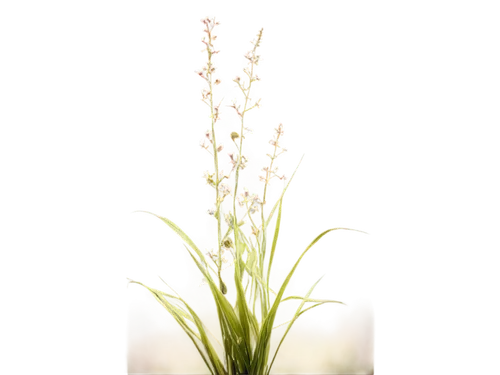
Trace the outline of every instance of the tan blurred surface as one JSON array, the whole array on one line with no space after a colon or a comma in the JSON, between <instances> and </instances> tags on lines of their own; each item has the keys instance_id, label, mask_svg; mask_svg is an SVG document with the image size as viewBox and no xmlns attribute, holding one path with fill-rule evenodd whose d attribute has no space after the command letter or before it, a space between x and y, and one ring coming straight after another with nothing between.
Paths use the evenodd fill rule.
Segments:
<instances>
[{"instance_id":1,"label":"tan blurred surface","mask_svg":"<svg viewBox=\"0 0 500 375\"><path fill-rule=\"evenodd\" d=\"M354 305L350 311L343 310L337 314L332 323L328 325L313 322L307 319L297 321L282 344L274 365L271 374L373 374L375 369L375 318L372 305L368 303ZM190 339L176 324L167 320L165 324L160 325L145 317L144 313L136 313L132 310L129 317L125 355L127 374L209 374L204 363ZM219 331L217 318L213 310L205 309L205 311L197 310L211 333L215 335ZM285 327L275 331L272 340L271 353L274 353L274 349Z\"/></svg>"}]
</instances>

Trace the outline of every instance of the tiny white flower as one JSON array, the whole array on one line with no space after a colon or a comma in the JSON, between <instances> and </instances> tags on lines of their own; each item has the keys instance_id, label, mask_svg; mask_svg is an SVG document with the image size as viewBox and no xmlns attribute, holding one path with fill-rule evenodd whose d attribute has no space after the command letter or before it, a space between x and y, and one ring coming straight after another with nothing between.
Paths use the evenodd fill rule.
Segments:
<instances>
[{"instance_id":1,"label":"tiny white flower","mask_svg":"<svg viewBox=\"0 0 500 375\"><path fill-rule=\"evenodd\" d=\"M227 184L220 184L219 187L219 191L224 195L229 195L233 189L233 187L231 185Z\"/></svg>"},{"instance_id":2,"label":"tiny white flower","mask_svg":"<svg viewBox=\"0 0 500 375\"><path fill-rule=\"evenodd\" d=\"M208 27L208 24L209 26L211 19L214 17L208 16L201 16L201 25L204 27Z\"/></svg>"},{"instance_id":3,"label":"tiny white flower","mask_svg":"<svg viewBox=\"0 0 500 375\"><path fill-rule=\"evenodd\" d=\"M251 236L256 237L257 237L257 233L258 229L252 228L252 231L250 233Z\"/></svg>"},{"instance_id":4,"label":"tiny white flower","mask_svg":"<svg viewBox=\"0 0 500 375\"><path fill-rule=\"evenodd\" d=\"M232 151L229 151L227 154L227 161L232 170L234 170L236 167L236 152Z\"/></svg>"},{"instance_id":5,"label":"tiny white flower","mask_svg":"<svg viewBox=\"0 0 500 375\"><path fill-rule=\"evenodd\" d=\"M215 74L216 71L219 70L219 65L216 63L212 61L209 61L205 62L205 71L210 75Z\"/></svg>"},{"instance_id":6,"label":"tiny white flower","mask_svg":"<svg viewBox=\"0 0 500 375\"><path fill-rule=\"evenodd\" d=\"M212 140L212 130L210 129L204 129L202 133L205 138L210 140L211 138Z\"/></svg>"},{"instance_id":7,"label":"tiny white flower","mask_svg":"<svg viewBox=\"0 0 500 375\"><path fill-rule=\"evenodd\" d=\"M205 250L208 254L209 257L213 257L217 255L218 253L217 249L213 247L209 248L205 248Z\"/></svg>"},{"instance_id":8,"label":"tiny white flower","mask_svg":"<svg viewBox=\"0 0 500 375\"><path fill-rule=\"evenodd\" d=\"M235 96L231 96L230 100L229 98L229 103L231 106L235 106L235 107L239 105L240 103L238 102L238 98Z\"/></svg>"},{"instance_id":9,"label":"tiny white flower","mask_svg":"<svg viewBox=\"0 0 500 375\"><path fill-rule=\"evenodd\" d=\"M221 88L224 82L222 79L223 78L218 77L216 79L215 77L214 84L214 91L219 91Z\"/></svg>"},{"instance_id":10,"label":"tiny white flower","mask_svg":"<svg viewBox=\"0 0 500 375\"><path fill-rule=\"evenodd\" d=\"M231 224L230 219L232 214L231 211L225 213L223 219L222 219L227 226L229 226Z\"/></svg>"},{"instance_id":11,"label":"tiny white flower","mask_svg":"<svg viewBox=\"0 0 500 375\"><path fill-rule=\"evenodd\" d=\"M252 71L249 66L245 66L241 68L241 72L247 77L250 76L250 75Z\"/></svg>"},{"instance_id":12,"label":"tiny white flower","mask_svg":"<svg viewBox=\"0 0 500 375\"><path fill-rule=\"evenodd\" d=\"M280 121L273 126L273 133L278 137L283 137L286 135L285 124L283 121Z\"/></svg>"},{"instance_id":13,"label":"tiny white flower","mask_svg":"<svg viewBox=\"0 0 500 375\"><path fill-rule=\"evenodd\" d=\"M208 207L205 211L205 213L208 217L209 216L214 219L215 219L215 207L213 206Z\"/></svg>"},{"instance_id":14,"label":"tiny white flower","mask_svg":"<svg viewBox=\"0 0 500 375\"><path fill-rule=\"evenodd\" d=\"M201 172L201 178L204 184L207 185L208 183L208 176L210 175L210 171L207 169L203 169Z\"/></svg>"},{"instance_id":15,"label":"tiny white flower","mask_svg":"<svg viewBox=\"0 0 500 375\"><path fill-rule=\"evenodd\" d=\"M260 198L259 194L254 192L255 193L252 193L248 199L252 204L256 204L260 202Z\"/></svg>"},{"instance_id":16,"label":"tiny white flower","mask_svg":"<svg viewBox=\"0 0 500 375\"><path fill-rule=\"evenodd\" d=\"M207 105L210 98L210 90L205 86L204 86L200 88L200 102L203 104Z\"/></svg>"},{"instance_id":17,"label":"tiny white flower","mask_svg":"<svg viewBox=\"0 0 500 375\"><path fill-rule=\"evenodd\" d=\"M239 208L245 208L245 202L240 198L242 197L238 196L236 198L236 204L237 204Z\"/></svg>"},{"instance_id":18,"label":"tiny white flower","mask_svg":"<svg viewBox=\"0 0 500 375\"><path fill-rule=\"evenodd\" d=\"M258 96L253 102L252 104L251 111L254 112L258 112L262 111L262 108L264 108L263 100L262 96Z\"/></svg>"},{"instance_id":19,"label":"tiny white flower","mask_svg":"<svg viewBox=\"0 0 500 375\"><path fill-rule=\"evenodd\" d=\"M266 182L267 166L267 165L259 169L259 176L258 174L257 178L259 181L259 183L264 184Z\"/></svg>"},{"instance_id":20,"label":"tiny white flower","mask_svg":"<svg viewBox=\"0 0 500 375\"><path fill-rule=\"evenodd\" d=\"M273 150L278 150L280 146L280 144L278 140L274 138L271 138L270 145Z\"/></svg>"},{"instance_id":21,"label":"tiny white flower","mask_svg":"<svg viewBox=\"0 0 500 375\"><path fill-rule=\"evenodd\" d=\"M250 159L247 154L243 154L242 157L241 163L241 167L243 170L247 169L250 165Z\"/></svg>"},{"instance_id":22,"label":"tiny white flower","mask_svg":"<svg viewBox=\"0 0 500 375\"><path fill-rule=\"evenodd\" d=\"M234 86L239 87L243 81L243 78L240 73L235 73L237 74L233 74L233 76L231 80L232 81Z\"/></svg>"},{"instance_id":23,"label":"tiny white flower","mask_svg":"<svg viewBox=\"0 0 500 375\"><path fill-rule=\"evenodd\" d=\"M255 128L256 127L248 124L245 124L245 134L246 132L249 136L254 137L257 133Z\"/></svg>"},{"instance_id":24,"label":"tiny white flower","mask_svg":"<svg viewBox=\"0 0 500 375\"><path fill-rule=\"evenodd\" d=\"M196 67L194 73L196 76L196 78L202 79L205 83L206 79L205 72L200 67Z\"/></svg>"},{"instance_id":25,"label":"tiny white flower","mask_svg":"<svg viewBox=\"0 0 500 375\"><path fill-rule=\"evenodd\" d=\"M245 185L242 190L244 190L240 193L247 199L250 199L250 189Z\"/></svg>"},{"instance_id":26,"label":"tiny white flower","mask_svg":"<svg viewBox=\"0 0 500 375\"><path fill-rule=\"evenodd\" d=\"M198 142L198 146L199 146L201 151L208 152L210 152L210 145L211 144L207 143L206 139L201 138Z\"/></svg>"}]
</instances>

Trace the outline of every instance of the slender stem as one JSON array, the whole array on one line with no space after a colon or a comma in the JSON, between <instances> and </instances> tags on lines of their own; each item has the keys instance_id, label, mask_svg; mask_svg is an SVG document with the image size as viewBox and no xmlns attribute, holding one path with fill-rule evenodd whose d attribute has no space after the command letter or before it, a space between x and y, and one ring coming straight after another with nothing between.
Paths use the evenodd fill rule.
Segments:
<instances>
[{"instance_id":1,"label":"slender stem","mask_svg":"<svg viewBox=\"0 0 500 375\"><path fill-rule=\"evenodd\" d=\"M262 207L261 214L262 224L263 226L265 222L264 215L264 205L266 202L265 197L266 199L267 188L271 177L270 174L272 173L272 169L274 160L277 156L276 154L280 135L278 132L278 135L274 145L274 150L273 155L271 158L270 166L269 166L267 171L266 172L266 176L263 194Z\"/></svg>"},{"instance_id":2,"label":"slender stem","mask_svg":"<svg viewBox=\"0 0 500 375\"><path fill-rule=\"evenodd\" d=\"M255 222L255 221L251 213L250 214L250 210L247 210L246 215L246 216L251 219L249 220L251 221L253 226L256 232L257 230L258 232L259 228Z\"/></svg>"},{"instance_id":3,"label":"slender stem","mask_svg":"<svg viewBox=\"0 0 500 375\"><path fill-rule=\"evenodd\" d=\"M215 190L215 217L217 222L216 226L217 246L217 259L216 264L217 274L217 278L221 292L223 289L222 285L221 262L222 253L221 249L222 247L221 228L221 217L219 195L218 187L221 182L219 179L219 153L217 150L217 129L215 123L215 107L214 109L215 94L213 91L213 75L209 74L207 78L208 83L208 87L210 91L210 127L212 131L212 141L214 157L213 164L214 164L215 180L214 188ZM207 43L207 54L208 62L211 62L213 58L212 53L212 46ZM212 39L212 34L210 30L210 23L208 26L208 37L209 43Z\"/></svg>"}]
</instances>

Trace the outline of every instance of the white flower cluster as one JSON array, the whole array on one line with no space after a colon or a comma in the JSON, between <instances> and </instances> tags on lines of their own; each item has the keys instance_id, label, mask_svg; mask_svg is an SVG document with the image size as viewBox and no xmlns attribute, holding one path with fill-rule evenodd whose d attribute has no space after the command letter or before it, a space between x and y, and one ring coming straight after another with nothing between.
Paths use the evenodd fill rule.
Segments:
<instances>
[{"instance_id":1,"label":"white flower cluster","mask_svg":"<svg viewBox=\"0 0 500 375\"><path fill-rule=\"evenodd\" d=\"M227 156L227 163L228 163L231 170L233 172L235 171L238 164L238 160L239 160L240 164L240 168L242 171L246 171L250 165L251 160L249 156L245 154L241 154L241 159L238 159L238 154L236 152L232 151L228 151Z\"/></svg>"},{"instance_id":2,"label":"white flower cluster","mask_svg":"<svg viewBox=\"0 0 500 375\"><path fill-rule=\"evenodd\" d=\"M224 153L227 166L223 169L218 167L218 175L212 170L202 170L202 182L215 190L218 198L205 212L207 216L217 220L216 213L226 199L236 193L236 203L239 208L248 210L250 214L260 213L259 204L261 200L258 192L251 192L247 185L235 192L234 187L228 183L231 177L237 170L244 171L249 169L252 161L250 156L243 152L239 155L238 146L241 146L245 135L255 135L255 128L245 123L245 118L249 113L263 110L263 97L254 97L253 90L254 86L262 82L264 78L257 73L257 68L262 64L264 60L259 51L264 41L265 26L260 27L255 39L249 43L249 48L244 52L241 71L232 77L233 86L240 91L239 96L231 98L226 106L225 96L218 95L224 81L218 76L219 67L215 61L215 57L220 53L215 46L220 25L213 17L202 18L202 37L200 41L203 45L202 55L208 56L195 74L204 84L200 90L200 97L201 103L208 106L211 116L210 121L210 129L205 129L200 140L200 148L211 156L215 153L219 155L224 152L224 142L217 143L214 124L221 120L221 115L227 106L240 122L241 130L232 129L229 135L232 143L237 149ZM220 255L216 249L206 249L209 256L217 259L227 253L229 247L225 246L223 251ZM230 211L223 214L221 219L225 225L230 226L234 213ZM240 226L245 226L248 222L244 217L236 223ZM268 176L271 181L275 173L280 168L274 168Z\"/></svg>"},{"instance_id":3,"label":"white flower cluster","mask_svg":"<svg viewBox=\"0 0 500 375\"><path fill-rule=\"evenodd\" d=\"M231 177L231 175L225 173L223 168L222 168L220 169L219 170L219 174L218 178L216 178L215 173L207 169L205 169L201 172L201 176L202 182L206 185L211 187L215 187L219 186L220 189L220 184L225 181L228 181ZM231 188L229 188L229 191L231 191Z\"/></svg>"},{"instance_id":4,"label":"white flower cluster","mask_svg":"<svg viewBox=\"0 0 500 375\"><path fill-rule=\"evenodd\" d=\"M283 183L286 182L287 176L281 172L279 165L276 165L272 167L268 164L267 164L260 168L257 178L262 185L266 183L269 189L273 184L273 182L277 180Z\"/></svg>"},{"instance_id":5,"label":"white flower cluster","mask_svg":"<svg viewBox=\"0 0 500 375\"><path fill-rule=\"evenodd\" d=\"M211 129L206 129L200 134L202 134L202 138L200 138L199 146L201 150L212 156L214 148L214 137ZM217 151L219 154L223 151L225 147L223 142L219 142L216 147Z\"/></svg>"},{"instance_id":6,"label":"white flower cluster","mask_svg":"<svg viewBox=\"0 0 500 375\"><path fill-rule=\"evenodd\" d=\"M274 146L274 150L273 155L267 154L270 159L270 166L262 168L264 175L259 175L259 180L265 182L266 185L268 185L271 179L275 177L279 178L281 180L286 180L286 176L281 174L281 176L277 174L278 167L273 167L274 160L283 153L287 151L286 149L282 147L279 143L280 137L284 135L283 125L281 124L275 129L275 133L273 137L268 143Z\"/></svg>"},{"instance_id":7,"label":"white flower cluster","mask_svg":"<svg viewBox=\"0 0 500 375\"><path fill-rule=\"evenodd\" d=\"M221 20L211 15L201 17L201 22L200 22L202 29L203 33L201 34L201 38L200 42L205 46L209 47L215 44L219 35L219 29L222 25Z\"/></svg>"},{"instance_id":8,"label":"white flower cluster","mask_svg":"<svg viewBox=\"0 0 500 375\"><path fill-rule=\"evenodd\" d=\"M212 250L208 252L207 251L206 255L213 260L215 264L217 264L219 259L217 252L216 252ZM222 263L228 263L228 259L224 256L225 250L224 248L221 248L221 257Z\"/></svg>"},{"instance_id":9,"label":"white flower cluster","mask_svg":"<svg viewBox=\"0 0 500 375\"><path fill-rule=\"evenodd\" d=\"M287 154L287 150L283 143L283 138L286 134L285 122L281 121L273 125L273 134L267 143L271 148L272 152L266 151L265 154L268 160L278 159L283 156Z\"/></svg>"},{"instance_id":10,"label":"white flower cluster","mask_svg":"<svg viewBox=\"0 0 500 375\"><path fill-rule=\"evenodd\" d=\"M242 208L245 204L246 205L250 214L253 214L259 210L259 207L262 203L260 199L257 194L250 194L247 189L244 189L244 192L239 195L238 200L239 204Z\"/></svg>"},{"instance_id":11,"label":"white flower cluster","mask_svg":"<svg viewBox=\"0 0 500 375\"><path fill-rule=\"evenodd\" d=\"M256 38L250 42L248 48L243 55L243 65L240 73L234 74L231 80L233 87L237 88L240 92L240 101L235 95L230 99L228 107L234 114L240 123L244 121L244 115L253 112L261 112L264 106L262 96L253 97L253 85L261 83L263 79L261 75L257 74L257 68L264 62L264 58L258 51L264 41L264 36L265 26L261 26ZM245 132L250 135L255 135L255 129L244 123Z\"/></svg>"},{"instance_id":12,"label":"white flower cluster","mask_svg":"<svg viewBox=\"0 0 500 375\"><path fill-rule=\"evenodd\" d=\"M219 66L213 59L220 54L220 50L215 45L219 35L219 29L222 25L219 19L212 16L206 16L201 18L201 38L200 42L203 46L201 49L201 55L206 56L205 61L195 72L196 76L202 81L203 85L200 89L200 102L209 107L209 113L214 115L216 123L220 121L226 105L226 100L224 96L215 94L222 88L224 81L217 73L219 70ZM210 102L213 97L213 103Z\"/></svg>"}]
</instances>

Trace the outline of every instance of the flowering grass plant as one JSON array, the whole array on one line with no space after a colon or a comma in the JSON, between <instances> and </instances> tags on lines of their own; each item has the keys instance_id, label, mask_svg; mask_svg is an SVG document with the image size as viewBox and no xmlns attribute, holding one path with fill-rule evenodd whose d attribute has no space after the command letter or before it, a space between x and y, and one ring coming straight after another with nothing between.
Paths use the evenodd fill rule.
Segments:
<instances>
[{"instance_id":1,"label":"flowering grass plant","mask_svg":"<svg viewBox=\"0 0 500 375\"><path fill-rule=\"evenodd\" d=\"M168 293L147 286L137 281L130 281L146 287L157 300L173 317L192 341L209 370L213 375L269 375L282 343L296 320L307 311L327 303L343 303L335 300L310 298L310 296L320 279L313 284L305 296L285 296L286 289L304 255L324 236L331 231L349 228L334 228L326 230L317 236L302 253L276 292L270 287L269 282L280 231L284 195L295 173L285 184L279 197L267 214L265 213L267 192L271 179L276 178L286 181L285 176L277 174L276 159L287 150L280 143L284 134L283 125L278 126L270 143L269 165L263 168L260 179L263 183L263 195L251 194L246 188L242 193L239 184L240 176L248 161L243 153L245 137L250 130L244 125L248 112L258 107L261 100L253 101L250 97L253 85L260 80L254 72L260 57L257 52L262 40L262 29L258 33L251 50L245 55L249 65L243 70L244 78L236 77L234 81L243 97L241 104L234 102L230 105L238 120L238 127L225 137L233 143L235 151L228 154L232 170L226 174L219 168L223 147L218 140L217 124L220 119L220 103L215 105L214 92L221 79L215 77L214 57L218 52L214 47L214 29L219 23L213 19L207 18L202 20L205 36L202 41L207 54L207 64L197 73L203 80L206 86L202 93L202 100L210 110L210 126L201 145L213 158L213 171L205 173L204 178L214 193L214 207L207 212L217 221L217 248L205 254L180 227L167 218L155 215L173 230L184 241L186 250L208 285L216 306L222 339L223 357L219 357L206 327L198 315L185 300L173 291ZM290 321L274 353L270 353L271 339L277 312L281 304L293 300L299 300L300 304ZM235 268L232 283L222 277L222 269L230 266ZM228 283L235 292L235 301L230 302L227 297ZM270 225L275 214L274 227Z\"/></svg>"}]
</instances>

